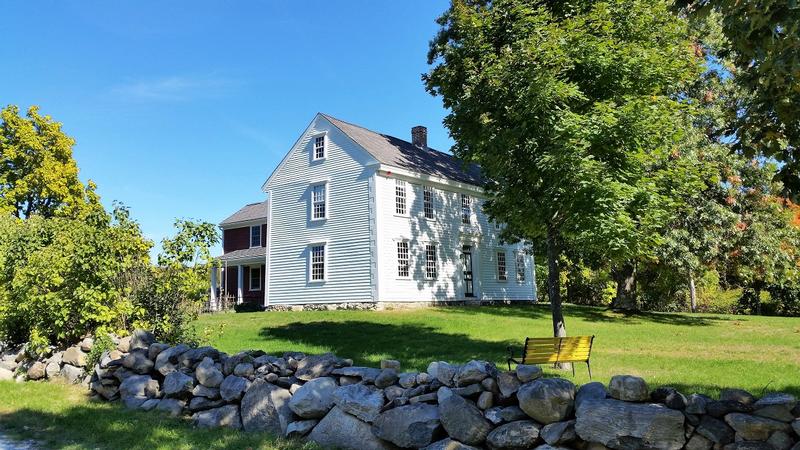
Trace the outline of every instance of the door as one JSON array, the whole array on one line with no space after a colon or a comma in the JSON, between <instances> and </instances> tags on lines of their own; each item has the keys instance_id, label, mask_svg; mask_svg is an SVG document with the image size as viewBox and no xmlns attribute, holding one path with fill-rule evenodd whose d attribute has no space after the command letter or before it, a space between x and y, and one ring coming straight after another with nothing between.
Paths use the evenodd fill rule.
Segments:
<instances>
[{"instance_id":1,"label":"door","mask_svg":"<svg viewBox=\"0 0 800 450\"><path fill-rule=\"evenodd\" d=\"M472 247L468 245L464 245L462 248L462 262L464 282L464 297L474 297L473 265L472 260Z\"/></svg>"}]
</instances>

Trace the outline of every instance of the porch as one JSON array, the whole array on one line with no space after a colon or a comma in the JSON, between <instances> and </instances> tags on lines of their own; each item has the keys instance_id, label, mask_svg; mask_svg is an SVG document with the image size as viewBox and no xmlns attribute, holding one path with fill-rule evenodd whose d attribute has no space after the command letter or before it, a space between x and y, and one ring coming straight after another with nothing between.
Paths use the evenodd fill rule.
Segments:
<instances>
[{"instance_id":1,"label":"porch","mask_svg":"<svg viewBox=\"0 0 800 450\"><path fill-rule=\"evenodd\" d=\"M218 266L210 270L210 296L205 309L210 312L224 310L239 304L250 303L261 305L265 304L265 277L266 247L255 247L247 249L232 251L217 258Z\"/></svg>"}]
</instances>

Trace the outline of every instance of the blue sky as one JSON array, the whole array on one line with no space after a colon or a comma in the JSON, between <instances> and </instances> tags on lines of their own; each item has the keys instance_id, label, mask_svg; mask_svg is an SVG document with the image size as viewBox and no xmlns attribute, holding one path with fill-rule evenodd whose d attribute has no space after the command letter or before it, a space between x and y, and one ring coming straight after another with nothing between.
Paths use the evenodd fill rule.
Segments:
<instances>
[{"instance_id":1,"label":"blue sky","mask_svg":"<svg viewBox=\"0 0 800 450\"><path fill-rule=\"evenodd\" d=\"M51 1L5 3L0 59L5 69L0 72L0 104L18 104L23 110L32 104L64 124L64 130L77 141L74 152L83 180L94 179L105 204L118 200L130 206L148 238L157 242L173 232L172 223L176 216L218 222L244 204L264 199L261 184L318 111L408 140L412 125L427 125L430 145L441 150L453 145L441 123L445 113L440 101L425 92L419 76L428 69L426 58L428 43L438 29L434 19L449 6L447 0L363 1L246 1L232 2L188 1L155 2Z\"/></svg>"}]
</instances>

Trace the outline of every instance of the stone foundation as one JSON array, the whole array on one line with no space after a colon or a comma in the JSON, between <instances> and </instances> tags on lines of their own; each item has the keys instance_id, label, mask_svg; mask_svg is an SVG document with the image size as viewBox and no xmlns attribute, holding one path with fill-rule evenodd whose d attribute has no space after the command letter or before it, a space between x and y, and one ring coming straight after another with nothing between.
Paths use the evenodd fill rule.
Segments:
<instances>
[{"instance_id":1,"label":"stone foundation","mask_svg":"<svg viewBox=\"0 0 800 450\"><path fill-rule=\"evenodd\" d=\"M306 304L290 305L271 305L265 308L265 311L322 311L345 310L400 310L419 309L433 307L462 306L495 306L519 304L535 304L536 302L532 300L447 300L443 301L410 302L353 302Z\"/></svg>"},{"instance_id":2,"label":"stone foundation","mask_svg":"<svg viewBox=\"0 0 800 450\"><path fill-rule=\"evenodd\" d=\"M432 361L424 372L401 371L401 361L383 360L380 367L353 367L353 361L328 354L314 356L292 351L277 357L255 350L228 355L210 347L194 348L157 343L150 333L137 330L131 337L119 339L117 348L104 353L96 367L86 368L86 356L92 345L91 339L42 360L29 359L21 349L5 350L0 361L0 377L39 380L58 377L85 384L98 399L120 402L124 407L190 418L197 427L227 427L249 431L264 431L292 438L311 440L325 448L372 449L418 448L445 450L486 448L495 449L580 450L631 449L704 450L717 449L800 450L800 406L793 395L773 392L758 398L743 390L725 389L718 399L664 387L650 391L644 379L623 375L612 377L607 386L597 381L579 386L564 378L544 378L538 366L517 366L514 371L502 371L489 362L475 360L460 364Z\"/></svg>"}]
</instances>

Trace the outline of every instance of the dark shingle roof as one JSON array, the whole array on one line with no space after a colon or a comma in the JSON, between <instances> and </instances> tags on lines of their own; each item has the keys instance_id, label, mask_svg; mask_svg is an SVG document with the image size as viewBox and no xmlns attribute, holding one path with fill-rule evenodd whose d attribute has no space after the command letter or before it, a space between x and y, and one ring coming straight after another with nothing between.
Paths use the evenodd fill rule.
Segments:
<instances>
[{"instance_id":1,"label":"dark shingle roof","mask_svg":"<svg viewBox=\"0 0 800 450\"><path fill-rule=\"evenodd\" d=\"M407 141L391 136L380 133L337 119L326 114L322 115L367 151L382 164L450 179L479 186L483 185L479 166L472 164L465 166L462 161L449 154L438 151L431 148L420 148Z\"/></svg>"},{"instance_id":2,"label":"dark shingle roof","mask_svg":"<svg viewBox=\"0 0 800 450\"><path fill-rule=\"evenodd\" d=\"M226 261L249 258L264 257L266 256L266 247L255 247L251 248L232 251L218 257L219 261Z\"/></svg>"},{"instance_id":3,"label":"dark shingle roof","mask_svg":"<svg viewBox=\"0 0 800 450\"><path fill-rule=\"evenodd\" d=\"M235 213L224 220L219 224L222 226L242 222L267 218L267 208L268 200L264 200L266 201L249 204L243 207Z\"/></svg>"}]
</instances>

